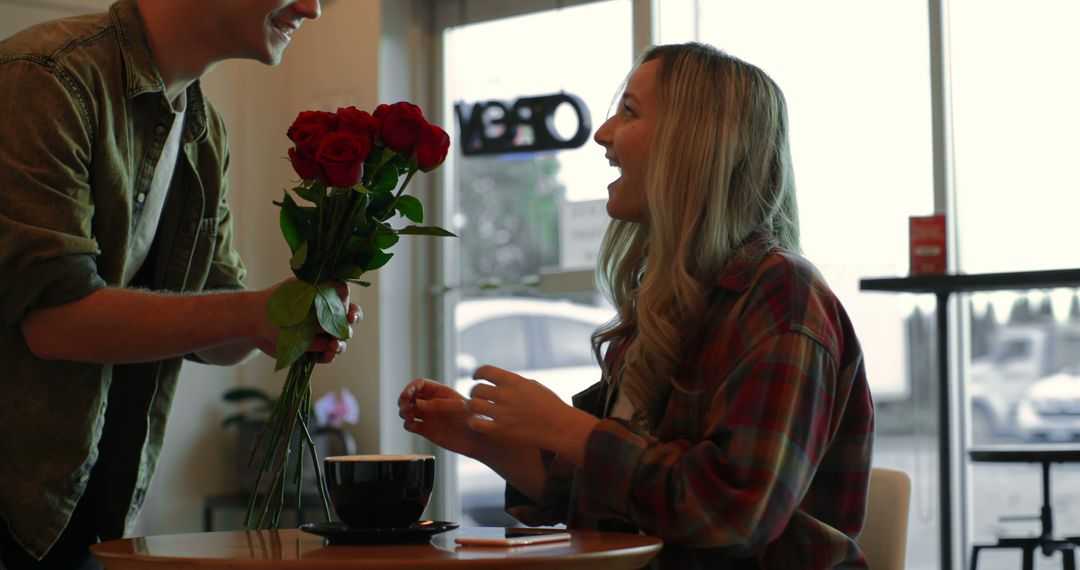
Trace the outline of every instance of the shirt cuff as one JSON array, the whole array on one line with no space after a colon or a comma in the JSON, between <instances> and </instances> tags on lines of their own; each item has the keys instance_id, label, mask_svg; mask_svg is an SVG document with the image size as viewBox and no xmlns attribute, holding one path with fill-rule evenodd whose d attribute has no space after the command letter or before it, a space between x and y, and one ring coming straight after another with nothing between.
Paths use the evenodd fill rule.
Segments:
<instances>
[{"instance_id":1,"label":"shirt cuff","mask_svg":"<svg viewBox=\"0 0 1080 570\"><path fill-rule=\"evenodd\" d=\"M20 272L17 278L10 280L6 291L2 298L2 321L4 326L11 327L18 326L28 310L59 306L82 298L108 285L97 273L97 267L92 254L71 254L41 261Z\"/></svg>"},{"instance_id":2,"label":"shirt cuff","mask_svg":"<svg viewBox=\"0 0 1080 570\"><path fill-rule=\"evenodd\" d=\"M587 439L584 472L590 474L583 478L583 486L581 494L581 509L586 514L603 518L614 518L632 521L631 505L636 472L650 441L622 420L609 418L600 421Z\"/></svg>"}]
</instances>

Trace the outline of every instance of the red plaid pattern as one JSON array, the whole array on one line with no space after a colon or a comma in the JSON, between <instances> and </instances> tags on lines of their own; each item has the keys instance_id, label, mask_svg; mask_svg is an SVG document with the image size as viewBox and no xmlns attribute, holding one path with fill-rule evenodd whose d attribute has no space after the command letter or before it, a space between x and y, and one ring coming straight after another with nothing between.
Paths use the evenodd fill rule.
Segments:
<instances>
[{"instance_id":1,"label":"red plaid pattern","mask_svg":"<svg viewBox=\"0 0 1080 570\"><path fill-rule=\"evenodd\" d=\"M873 407L864 369L862 351L844 309L813 266L803 258L778 246L771 235L759 232L750 238L716 281L705 323L675 380L662 418L651 433L621 419L603 419L588 439L585 467L578 470L564 460L551 456L544 505L534 505L510 487L507 494L507 511L527 524L567 523L568 527L637 530L663 539L666 547L652 566L667 568L866 568L866 562L855 542L864 520L873 437ZM575 398L576 406L601 416L607 386L598 384ZM608 350L608 361L617 364L618 347Z\"/></svg>"}]
</instances>

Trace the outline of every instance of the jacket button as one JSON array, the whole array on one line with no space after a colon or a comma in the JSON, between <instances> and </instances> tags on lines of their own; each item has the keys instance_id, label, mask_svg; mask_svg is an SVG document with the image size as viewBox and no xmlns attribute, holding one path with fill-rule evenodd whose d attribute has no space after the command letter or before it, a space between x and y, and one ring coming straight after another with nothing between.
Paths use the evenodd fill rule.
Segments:
<instances>
[{"instance_id":1,"label":"jacket button","mask_svg":"<svg viewBox=\"0 0 1080 570\"><path fill-rule=\"evenodd\" d=\"M159 125L155 127L155 133L159 135L161 135L165 133L165 127L161 125Z\"/></svg>"},{"instance_id":2,"label":"jacket button","mask_svg":"<svg viewBox=\"0 0 1080 570\"><path fill-rule=\"evenodd\" d=\"M141 204L145 201L146 194L142 192L139 192L136 197L136 201Z\"/></svg>"}]
</instances>

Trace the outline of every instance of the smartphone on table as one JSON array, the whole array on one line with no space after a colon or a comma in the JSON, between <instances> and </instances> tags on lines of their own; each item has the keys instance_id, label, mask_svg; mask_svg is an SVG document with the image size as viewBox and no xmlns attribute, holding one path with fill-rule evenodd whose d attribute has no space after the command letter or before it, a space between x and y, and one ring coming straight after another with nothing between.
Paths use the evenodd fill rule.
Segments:
<instances>
[{"instance_id":1,"label":"smartphone on table","mask_svg":"<svg viewBox=\"0 0 1080 570\"><path fill-rule=\"evenodd\" d=\"M461 545L490 546L517 546L565 541L569 541L572 535L564 529L549 528L470 528L463 530L464 534L457 536L456 542Z\"/></svg>"}]
</instances>

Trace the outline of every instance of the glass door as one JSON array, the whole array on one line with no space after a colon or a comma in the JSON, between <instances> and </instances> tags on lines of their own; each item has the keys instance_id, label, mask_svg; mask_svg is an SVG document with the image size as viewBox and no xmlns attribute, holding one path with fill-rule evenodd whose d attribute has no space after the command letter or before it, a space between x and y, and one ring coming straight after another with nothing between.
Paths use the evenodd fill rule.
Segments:
<instances>
[{"instance_id":1,"label":"glass door","mask_svg":"<svg viewBox=\"0 0 1080 570\"><path fill-rule=\"evenodd\" d=\"M466 1L442 6L460 23L442 27L444 117L454 117L454 149L447 173L447 224L459 237L444 252L445 363L446 381L467 396L472 387L471 373L480 365L494 364L545 384L565 400L601 378L588 337L615 314L595 293L592 278L597 249L608 221L605 209L607 184L617 176L592 138L593 130L606 118L614 96L632 63L631 0L606 0L538 10L535 2L514 3L525 13L489 19L469 11L480 4ZM517 523L503 512L503 480L485 466L473 460L447 453L443 457L456 462L456 479L446 491L448 517L459 511L462 525L513 526ZM540 149L548 132L559 145L584 138L580 147L559 149Z\"/></svg>"}]
</instances>

